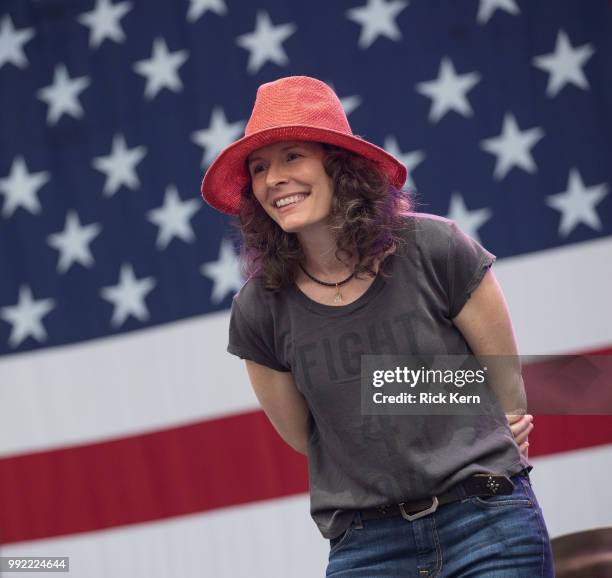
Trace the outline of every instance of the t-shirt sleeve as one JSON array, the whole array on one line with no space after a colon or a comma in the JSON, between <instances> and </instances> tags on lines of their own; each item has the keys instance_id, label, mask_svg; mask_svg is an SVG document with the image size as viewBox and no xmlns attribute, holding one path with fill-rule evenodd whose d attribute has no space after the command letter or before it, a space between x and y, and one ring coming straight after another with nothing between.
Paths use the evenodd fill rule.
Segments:
<instances>
[{"instance_id":1,"label":"t-shirt sleeve","mask_svg":"<svg viewBox=\"0 0 612 578\"><path fill-rule=\"evenodd\" d=\"M447 267L449 306L449 313L451 319L457 316L474 291L478 286L486 273L496 259L495 255L490 252L460 229L456 222L450 221Z\"/></svg>"},{"instance_id":2,"label":"t-shirt sleeve","mask_svg":"<svg viewBox=\"0 0 612 578\"><path fill-rule=\"evenodd\" d=\"M272 337L271 335L266 335L262 328L256 329L250 325L236 298L232 300L229 329L229 343L226 351L243 359L248 359L260 364L276 370L286 372L290 370L278 362L272 348L268 344Z\"/></svg>"}]
</instances>

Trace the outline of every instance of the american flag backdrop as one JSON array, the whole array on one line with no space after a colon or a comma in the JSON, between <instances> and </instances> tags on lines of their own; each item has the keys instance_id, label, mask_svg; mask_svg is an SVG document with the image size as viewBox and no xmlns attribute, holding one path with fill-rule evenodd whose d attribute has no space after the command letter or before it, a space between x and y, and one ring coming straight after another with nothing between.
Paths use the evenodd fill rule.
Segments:
<instances>
[{"instance_id":1,"label":"american flag backdrop","mask_svg":"<svg viewBox=\"0 0 612 578\"><path fill-rule=\"evenodd\" d=\"M73 577L309 577L322 575L329 547L309 516L307 461L283 443L258 407L241 361L225 352L231 297L242 285L237 258L237 237L228 219L205 205L198 194L201 175L220 150L242 136L259 84L293 74L314 76L330 84L341 98L354 132L385 148L407 165L422 211L448 216L499 258L493 268L508 298L521 354L612 353L612 4L604 0L256 0L1 0L0 15L0 556L68 556ZM543 416L530 436L533 483L552 536L612 524L612 416Z\"/></svg>"}]
</instances>

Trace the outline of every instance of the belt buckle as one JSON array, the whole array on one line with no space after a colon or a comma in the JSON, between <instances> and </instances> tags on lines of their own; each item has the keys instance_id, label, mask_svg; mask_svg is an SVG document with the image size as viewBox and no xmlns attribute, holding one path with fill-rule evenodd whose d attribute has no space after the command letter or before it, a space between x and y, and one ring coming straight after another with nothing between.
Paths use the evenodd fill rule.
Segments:
<instances>
[{"instance_id":1,"label":"belt buckle","mask_svg":"<svg viewBox=\"0 0 612 578\"><path fill-rule=\"evenodd\" d=\"M404 507L405 503L398 504L401 514L403 518L409 521L413 521L420 518L428 515L436 511L438 507L439 503L438 499L435 495L432 499L432 505L426 509L423 510L411 515L406 512Z\"/></svg>"}]
</instances>

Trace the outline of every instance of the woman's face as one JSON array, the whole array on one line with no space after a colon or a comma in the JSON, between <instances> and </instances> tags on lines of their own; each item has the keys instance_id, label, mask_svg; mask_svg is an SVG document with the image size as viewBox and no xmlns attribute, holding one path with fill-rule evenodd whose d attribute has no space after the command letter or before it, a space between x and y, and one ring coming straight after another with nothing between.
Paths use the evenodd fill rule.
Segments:
<instances>
[{"instance_id":1,"label":"woman's face","mask_svg":"<svg viewBox=\"0 0 612 578\"><path fill-rule=\"evenodd\" d=\"M325 171L323 163L324 155L323 146L318 143L303 141L282 141L257 149L248 156L248 167L251 178L253 193L269 216L286 232L298 232L313 224L326 220L330 213L333 194L333 182ZM284 199L280 206L276 205L280 199Z\"/></svg>"}]
</instances>

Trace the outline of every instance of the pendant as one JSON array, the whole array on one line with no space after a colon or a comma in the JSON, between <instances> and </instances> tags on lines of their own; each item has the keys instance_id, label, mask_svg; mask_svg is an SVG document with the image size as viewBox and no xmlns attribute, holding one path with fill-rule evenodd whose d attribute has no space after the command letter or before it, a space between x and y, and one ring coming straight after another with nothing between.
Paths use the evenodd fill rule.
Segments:
<instances>
[{"instance_id":1,"label":"pendant","mask_svg":"<svg viewBox=\"0 0 612 578\"><path fill-rule=\"evenodd\" d=\"M342 297L340 293L340 291L338 285L336 285L337 292L335 296L334 301L335 303L339 303L342 301Z\"/></svg>"}]
</instances>

